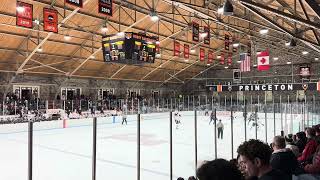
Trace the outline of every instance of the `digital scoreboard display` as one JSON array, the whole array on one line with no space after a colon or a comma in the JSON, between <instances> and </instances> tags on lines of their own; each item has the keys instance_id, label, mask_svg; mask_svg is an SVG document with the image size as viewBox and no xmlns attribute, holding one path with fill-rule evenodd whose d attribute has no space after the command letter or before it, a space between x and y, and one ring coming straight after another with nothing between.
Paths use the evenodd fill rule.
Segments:
<instances>
[{"instance_id":1,"label":"digital scoreboard display","mask_svg":"<svg viewBox=\"0 0 320 180\"><path fill-rule=\"evenodd\" d=\"M154 63L155 59L156 51L156 44L157 38L130 32L126 32L123 36L115 35L105 36L102 41L104 61L107 62L114 63L133 64Z\"/></svg>"}]
</instances>

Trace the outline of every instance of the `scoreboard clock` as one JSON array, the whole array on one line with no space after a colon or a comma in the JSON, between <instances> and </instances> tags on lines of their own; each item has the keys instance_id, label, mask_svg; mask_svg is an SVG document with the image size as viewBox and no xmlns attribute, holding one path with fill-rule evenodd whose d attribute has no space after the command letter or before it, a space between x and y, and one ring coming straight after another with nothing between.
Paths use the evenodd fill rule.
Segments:
<instances>
[{"instance_id":1,"label":"scoreboard clock","mask_svg":"<svg viewBox=\"0 0 320 180\"><path fill-rule=\"evenodd\" d=\"M108 63L116 63L131 64L135 64L154 63L156 52L156 44L157 38L131 32L127 32L122 35L112 35L104 36L102 40L103 52L104 61Z\"/></svg>"}]
</instances>

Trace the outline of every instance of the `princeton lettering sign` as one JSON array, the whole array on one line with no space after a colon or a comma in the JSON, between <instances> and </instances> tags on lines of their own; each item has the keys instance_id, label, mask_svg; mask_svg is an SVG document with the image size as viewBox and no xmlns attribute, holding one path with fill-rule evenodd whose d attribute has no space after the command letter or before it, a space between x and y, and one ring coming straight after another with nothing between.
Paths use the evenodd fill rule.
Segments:
<instances>
[{"instance_id":1,"label":"princeton lettering sign","mask_svg":"<svg viewBox=\"0 0 320 180\"><path fill-rule=\"evenodd\" d=\"M290 91L305 90L303 91L312 90L318 90L317 85L317 83L302 83L298 84L294 83L295 84L257 84L237 85L207 85L211 91L223 92L230 91Z\"/></svg>"}]
</instances>

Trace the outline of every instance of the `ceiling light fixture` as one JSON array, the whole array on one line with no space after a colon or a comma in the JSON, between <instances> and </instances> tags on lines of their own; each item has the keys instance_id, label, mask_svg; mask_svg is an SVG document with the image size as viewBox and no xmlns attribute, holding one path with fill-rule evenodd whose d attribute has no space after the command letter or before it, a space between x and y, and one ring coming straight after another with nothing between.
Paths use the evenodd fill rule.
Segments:
<instances>
[{"instance_id":1,"label":"ceiling light fixture","mask_svg":"<svg viewBox=\"0 0 320 180\"><path fill-rule=\"evenodd\" d=\"M36 50L39 52L42 52L43 51L42 47L40 47Z\"/></svg>"},{"instance_id":2,"label":"ceiling light fixture","mask_svg":"<svg viewBox=\"0 0 320 180\"><path fill-rule=\"evenodd\" d=\"M68 41L71 40L71 36L69 36L68 34L64 36L64 39Z\"/></svg>"},{"instance_id":3,"label":"ceiling light fixture","mask_svg":"<svg viewBox=\"0 0 320 180\"><path fill-rule=\"evenodd\" d=\"M234 42L233 47L237 47L241 44L238 43L235 43Z\"/></svg>"},{"instance_id":4,"label":"ceiling light fixture","mask_svg":"<svg viewBox=\"0 0 320 180\"><path fill-rule=\"evenodd\" d=\"M233 7L232 3L228 0L226 0L223 6L223 15L228 16L233 15Z\"/></svg>"},{"instance_id":5,"label":"ceiling light fixture","mask_svg":"<svg viewBox=\"0 0 320 180\"><path fill-rule=\"evenodd\" d=\"M194 53L193 54L197 51L195 49L191 49L190 52L190 53Z\"/></svg>"},{"instance_id":6,"label":"ceiling light fixture","mask_svg":"<svg viewBox=\"0 0 320 180\"><path fill-rule=\"evenodd\" d=\"M151 19L154 23L155 22L159 20L159 18L156 12L152 11L150 14Z\"/></svg>"},{"instance_id":7,"label":"ceiling light fixture","mask_svg":"<svg viewBox=\"0 0 320 180\"><path fill-rule=\"evenodd\" d=\"M104 33L108 32L108 28L105 24L101 29L102 32Z\"/></svg>"},{"instance_id":8,"label":"ceiling light fixture","mask_svg":"<svg viewBox=\"0 0 320 180\"><path fill-rule=\"evenodd\" d=\"M272 58L275 60L276 60L280 59L277 57Z\"/></svg>"},{"instance_id":9,"label":"ceiling light fixture","mask_svg":"<svg viewBox=\"0 0 320 180\"><path fill-rule=\"evenodd\" d=\"M95 57L96 56L92 55L88 58L93 59L95 59Z\"/></svg>"},{"instance_id":10,"label":"ceiling light fixture","mask_svg":"<svg viewBox=\"0 0 320 180\"><path fill-rule=\"evenodd\" d=\"M287 61L287 64L291 64L293 63L289 61L288 63Z\"/></svg>"},{"instance_id":11,"label":"ceiling light fixture","mask_svg":"<svg viewBox=\"0 0 320 180\"><path fill-rule=\"evenodd\" d=\"M228 69L228 66L226 66L223 68Z\"/></svg>"},{"instance_id":12,"label":"ceiling light fixture","mask_svg":"<svg viewBox=\"0 0 320 180\"><path fill-rule=\"evenodd\" d=\"M310 52L305 51L302 52L303 55L306 55Z\"/></svg>"},{"instance_id":13,"label":"ceiling light fixture","mask_svg":"<svg viewBox=\"0 0 320 180\"><path fill-rule=\"evenodd\" d=\"M124 36L124 32L119 32L118 31L117 36L119 36L123 37Z\"/></svg>"},{"instance_id":14,"label":"ceiling light fixture","mask_svg":"<svg viewBox=\"0 0 320 180\"><path fill-rule=\"evenodd\" d=\"M267 29L262 29L258 32L261 34L267 34L269 30Z\"/></svg>"},{"instance_id":15,"label":"ceiling light fixture","mask_svg":"<svg viewBox=\"0 0 320 180\"><path fill-rule=\"evenodd\" d=\"M319 59L320 58L315 58L315 61L318 61Z\"/></svg>"}]
</instances>

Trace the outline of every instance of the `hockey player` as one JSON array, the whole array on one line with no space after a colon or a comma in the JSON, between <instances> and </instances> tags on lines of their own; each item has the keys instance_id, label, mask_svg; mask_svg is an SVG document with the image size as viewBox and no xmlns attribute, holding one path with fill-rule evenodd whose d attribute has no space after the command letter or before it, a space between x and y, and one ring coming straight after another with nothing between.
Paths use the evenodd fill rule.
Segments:
<instances>
[{"instance_id":1,"label":"hockey player","mask_svg":"<svg viewBox=\"0 0 320 180\"><path fill-rule=\"evenodd\" d=\"M210 115L210 119L209 124L210 125L212 121L214 125L215 121L215 117L216 118L213 111L212 111Z\"/></svg>"}]
</instances>

